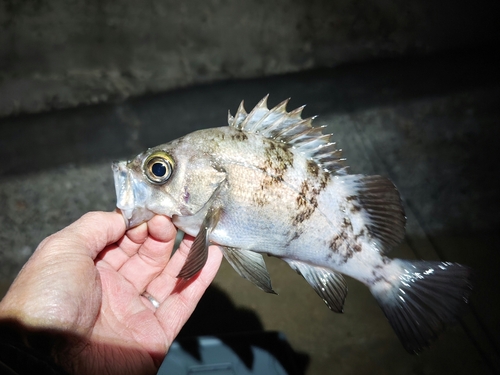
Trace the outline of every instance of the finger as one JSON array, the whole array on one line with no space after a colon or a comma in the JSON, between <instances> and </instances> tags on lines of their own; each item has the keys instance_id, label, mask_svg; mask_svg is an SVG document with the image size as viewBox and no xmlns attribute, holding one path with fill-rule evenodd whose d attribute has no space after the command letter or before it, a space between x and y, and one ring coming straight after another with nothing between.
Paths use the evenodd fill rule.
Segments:
<instances>
[{"instance_id":1,"label":"finger","mask_svg":"<svg viewBox=\"0 0 500 375\"><path fill-rule=\"evenodd\" d=\"M162 216L156 216L148 222L148 236L135 254L128 259L119 270L119 273L132 283L136 287L138 291L142 292L151 281L161 273L169 261L175 241L177 230L169 218Z\"/></svg>"},{"instance_id":2,"label":"finger","mask_svg":"<svg viewBox=\"0 0 500 375\"><path fill-rule=\"evenodd\" d=\"M108 246L96 257L96 264L101 261L105 262L112 268L117 271L136 253L146 240L148 236L148 227L147 223L144 223L127 231L123 237L114 244Z\"/></svg>"},{"instance_id":3,"label":"finger","mask_svg":"<svg viewBox=\"0 0 500 375\"><path fill-rule=\"evenodd\" d=\"M159 237L168 237L172 235L171 230L166 228L170 226L162 221L168 220L170 219L164 218L162 219L151 219L148 223L144 223L127 231L125 235L118 241L116 245L110 245L100 253L96 260L99 261L104 261L110 265L113 269L118 270L133 256L139 251L149 237L149 231L153 231L154 235L157 231Z\"/></svg>"},{"instance_id":4,"label":"finger","mask_svg":"<svg viewBox=\"0 0 500 375\"><path fill-rule=\"evenodd\" d=\"M118 241L118 245L129 257L137 253L137 252L147 239L149 234L148 231L148 224L149 223L145 222L134 228L127 230L124 236Z\"/></svg>"},{"instance_id":5,"label":"finger","mask_svg":"<svg viewBox=\"0 0 500 375\"><path fill-rule=\"evenodd\" d=\"M69 253L85 255L95 259L98 254L108 245L117 241L124 235L126 228L125 222L121 214L114 212L91 212L84 215L74 223L49 237L42 242L39 247L40 251L47 252Z\"/></svg>"},{"instance_id":6,"label":"finger","mask_svg":"<svg viewBox=\"0 0 500 375\"><path fill-rule=\"evenodd\" d=\"M163 272L147 286L147 292L156 299L160 303L164 302L174 291L182 280L177 278L177 276L184 265L192 244L193 242L193 237L186 235L179 247L179 248L172 257ZM209 246L209 254L206 265L204 266L203 270L213 263L217 265L215 272L217 271L222 259L222 254L217 246ZM197 282L202 282L206 281L210 283L213 279L205 280L206 275L203 271L196 275L186 284L190 284L194 280L200 280Z\"/></svg>"},{"instance_id":7,"label":"finger","mask_svg":"<svg viewBox=\"0 0 500 375\"><path fill-rule=\"evenodd\" d=\"M170 343L177 335L183 326L191 315L202 296L214 278L220 266L222 258L222 253L218 247L214 246L210 246L207 262L201 271L186 283L186 286L178 292L175 292L169 295L156 311L156 315L165 332L169 337Z\"/></svg>"},{"instance_id":8,"label":"finger","mask_svg":"<svg viewBox=\"0 0 500 375\"><path fill-rule=\"evenodd\" d=\"M167 265L160 275L157 276L147 287L146 291L160 303L166 300L168 296L172 293L179 280L177 276L185 263L192 244L194 240L193 236L185 235L177 250L169 261Z\"/></svg>"}]
</instances>

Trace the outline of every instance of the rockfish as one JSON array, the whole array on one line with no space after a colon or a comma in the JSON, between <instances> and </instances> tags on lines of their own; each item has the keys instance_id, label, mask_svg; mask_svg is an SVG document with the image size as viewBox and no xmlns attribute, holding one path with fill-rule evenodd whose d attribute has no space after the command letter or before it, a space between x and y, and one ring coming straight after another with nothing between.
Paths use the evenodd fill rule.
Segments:
<instances>
[{"instance_id":1,"label":"rockfish","mask_svg":"<svg viewBox=\"0 0 500 375\"><path fill-rule=\"evenodd\" d=\"M393 183L384 177L348 173L340 152L330 140L331 134L322 134L322 127L312 127L312 118L302 119L301 114L303 107L287 112L286 101L269 110L266 96L248 114L241 103L234 117L228 114L228 126L196 131L176 140L149 149L132 160L112 163L118 206L131 228L158 214L169 216L176 227L195 238L186 263L177 277L189 279L204 267L209 244L218 245L229 262L239 274L267 292L274 293L262 254L266 254L283 259L310 284L332 311L341 312L348 289L343 274L353 277L366 285L378 302L403 345L410 353L418 352L437 336L445 323L456 320L467 301L470 290L470 269L455 263L390 259L384 255L404 239L406 219L399 194Z\"/></svg>"}]
</instances>

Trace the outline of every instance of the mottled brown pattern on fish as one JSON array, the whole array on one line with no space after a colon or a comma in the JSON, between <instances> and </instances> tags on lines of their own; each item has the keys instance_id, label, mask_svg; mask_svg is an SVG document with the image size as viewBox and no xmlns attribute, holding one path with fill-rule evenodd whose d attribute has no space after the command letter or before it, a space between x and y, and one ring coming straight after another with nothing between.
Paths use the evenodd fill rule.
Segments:
<instances>
[{"instance_id":1,"label":"mottled brown pattern on fish","mask_svg":"<svg viewBox=\"0 0 500 375\"><path fill-rule=\"evenodd\" d=\"M307 163L307 171L310 175L314 177L318 177L319 175L320 169L318 165L314 161L310 160L308 160Z\"/></svg>"},{"instance_id":2,"label":"mottled brown pattern on fish","mask_svg":"<svg viewBox=\"0 0 500 375\"><path fill-rule=\"evenodd\" d=\"M255 193L252 195L252 199L253 203L259 207L262 207L269 203L269 194L263 189L253 192Z\"/></svg>"},{"instance_id":3,"label":"mottled brown pattern on fish","mask_svg":"<svg viewBox=\"0 0 500 375\"><path fill-rule=\"evenodd\" d=\"M352 213L354 214L361 211L361 206L360 206L353 204L350 207L351 214Z\"/></svg>"},{"instance_id":4,"label":"mottled brown pattern on fish","mask_svg":"<svg viewBox=\"0 0 500 375\"><path fill-rule=\"evenodd\" d=\"M346 230L342 230L339 234L335 235L329 242L329 246L330 250L334 253L338 253L342 251L342 249L346 246L346 242L349 238L349 234Z\"/></svg>"},{"instance_id":5,"label":"mottled brown pattern on fish","mask_svg":"<svg viewBox=\"0 0 500 375\"><path fill-rule=\"evenodd\" d=\"M287 145L264 139L264 163L262 169L274 176L282 180L284 174L288 168L293 166L294 156Z\"/></svg>"},{"instance_id":6,"label":"mottled brown pattern on fish","mask_svg":"<svg viewBox=\"0 0 500 375\"><path fill-rule=\"evenodd\" d=\"M263 173L260 183L260 189L255 190L252 195L252 200L257 206L262 207L270 203L270 199L278 198L280 196L279 191L284 180L284 176L288 168L293 166L293 155L288 146L267 139L263 139L264 150L263 161L259 168ZM243 141L247 135L241 131L244 137L234 135Z\"/></svg>"},{"instance_id":7,"label":"mottled brown pattern on fish","mask_svg":"<svg viewBox=\"0 0 500 375\"><path fill-rule=\"evenodd\" d=\"M296 199L297 207L298 209L302 208L306 206L308 202L307 198L306 198L308 193L309 187L307 181L303 181L302 185L301 186L301 190Z\"/></svg>"},{"instance_id":8,"label":"mottled brown pattern on fish","mask_svg":"<svg viewBox=\"0 0 500 375\"><path fill-rule=\"evenodd\" d=\"M316 204L316 206L309 204L305 206L303 210L299 211L295 217L293 219L292 223L293 225L297 225L302 223L306 220L310 218L314 212L317 206Z\"/></svg>"},{"instance_id":9,"label":"mottled brown pattern on fish","mask_svg":"<svg viewBox=\"0 0 500 375\"><path fill-rule=\"evenodd\" d=\"M357 241L361 238L365 236L366 232L365 234L365 229L361 229L361 231L357 234L354 236L354 240Z\"/></svg>"},{"instance_id":10,"label":"mottled brown pattern on fish","mask_svg":"<svg viewBox=\"0 0 500 375\"><path fill-rule=\"evenodd\" d=\"M350 212L354 214L355 214L361 211L362 207L361 208L361 203L358 196L354 195L350 195L352 196L348 196L344 199L348 202L348 207Z\"/></svg>"},{"instance_id":11,"label":"mottled brown pattern on fish","mask_svg":"<svg viewBox=\"0 0 500 375\"><path fill-rule=\"evenodd\" d=\"M389 258L385 257L381 257L382 263L383 264L378 264L374 265L374 269L375 269L379 270L385 268L383 267L391 263L393 261Z\"/></svg>"},{"instance_id":12,"label":"mottled brown pattern on fish","mask_svg":"<svg viewBox=\"0 0 500 375\"><path fill-rule=\"evenodd\" d=\"M372 274L373 278L367 281L369 285L374 285L380 282L385 282L390 284L390 281L386 279L387 278L379 273L381 272L373 271L372 270Z\"/></svg>"},{"instance_id":13,"label":"mottled brown pattern on fish","mask_svg":"<svg viewBox=\"0 0 500 375\"><path fill-rule=\"evenodd\" d=\"M289 242L294 241L292 240L298 239L303 232L304 231L297 230L299 231L294 231L293 235Z\"/></svg>"},{"instance_id":14,"label":"mottled brown pattern on fish","mask_svg":"<svg viewBox=\"0 0 500 375\"><path fill-rule=\"evenodd\" d=\"M292 219L292 223L295 225L300 224L310 218L313 214L318 206L318 197L326 187L330 177L328 173L320 173L319 167L316 174L313 178L310 178L302 182L301 189L296 198L296 202L297 212ZM307 166L311 166L309 162Z\"/></svg>"},{"instance_id":15,"label":"mottled brown pattern on fish","mask_svg":"<svg viewBox=\"0 0 500 375\"><path fill-rule=\"evenodd\" d=\"M248 137L243 131L239 131L236 133L231 135L231 140L240 141L245 141L249 138Z\"/></svg>"},{"instance_id":16,"label":"mottled brown pattern on fish","mask_svg":"<svg viewBox=\"0 0 500 375\"><path fill-rule=\"evenodd\" d=\"M273 199L277 200L281 199L280 188L281 184L284 180L280 177L273 176L265 174L262 179L260 185L260 189L256 189L253 191L252 198L253 201L257 206L262 207L267 204Z\"/></svg>"},{"instance_id":17,"label":"mottled brown pattern on fish","mask_svg":"<svg viewBox=\"0 0 500 375\"><path fill-rule=\"evenodd\" d=\"M296 200L296 204L298 208L301 208L306 206L307 205L307 201L304 195L300 194L298 194Z\"/></svg>"},{"instance_id":18,"label":"mottled brown pattern on fish","mask_svg":"<svg viewBox=\"0 0 500 375\"><path fill-rule=\"evenodd\" d=\"M352 226L351 220L347 217L344 217L343 220L343 227L348 228L352 231L353 227Z\"/></svg>"},{"instance_id":19,"label":"mottled brown pattern on fish","mask_svg":"<svg viewBox=\"0 0 500 375\"><path fill-rule=\"evenodd\" d=\"M382 263L383 264L375 264L371 273L372 278L367 280L368 284L371 285L378 284L376 283L383 282L390 283L390 282L383 274L383 269L392 262L392 260L386 257L381 257Z\"/></svg>"},{"instance_id":20,"label":"mottled brown pattern on fish","mask_svg":"<svg viewBox=\"0 0 500 375\"><path fill-rule=\"evenodd\" d=\"M330 173L326 172L323 171L319 177L319 189L323 191L331 180L331 176Z\"/></svg>"},{"instance_id":21,"label":"mottled brown pattern on fish","mask_svg":"<svg viewBox=\"0 0 500 375\"><path fill-rule=\"evenodd\" d=\"M264 160L260 169L265 173L261 183L261 190L265 191L278 186L284 181L284 175L289 167L292 167L293 163L293 153L290 151L288 146L264 139Z\"/></svg>"},{"instance_id":22,"label":"mottled brown pattern on fish","mask_svg":"<svg viewBox=\"0 0 500 375\"><path fill-rule=\"evenodd\" d=\"M354 256L354 254L362 251L362 247L357 239L364 235L363 229L358 235L354 235L353 231L353 227L351 222L349 218L345 217L340 227L340 232L331 239L328 244L330 249L332 252L330 255L331 258L338 258L340 256L342 263L345 263Z\"/></svg>"},{"instance_id":23,"label":"mottled brown pattern on fish","mask_svg":"<svg viewBox=\"0 0 500 375\"><path fill-rule=\"evenodd\" d=\"M318 205L317 196L319 193L318 189L311 189L307 181L307 180L302 182L301 186L301 190L296 198L296 202L297 212L292 221L293 225L297 225L303 222L311 217Z\"/></svg>"}]
</instances>

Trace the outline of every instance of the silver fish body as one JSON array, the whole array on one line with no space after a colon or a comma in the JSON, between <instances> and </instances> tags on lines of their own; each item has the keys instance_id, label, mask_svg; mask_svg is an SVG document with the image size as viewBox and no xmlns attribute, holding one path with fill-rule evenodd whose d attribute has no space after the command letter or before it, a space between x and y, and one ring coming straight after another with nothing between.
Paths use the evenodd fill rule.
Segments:
<instances>
[{"instance_id":1,"label":"silver fish body","mask_svg":"<svg viewBox=\"0 0 500 375\"><path fill-rule=\"evenodd\" d=\"M287 113L286 101L271 109L267 109L267 96L248 115L241 104L234 117L229 115L229 126L197 131L171 142L149 149L131 161L113 163L118 206L132 228L156 214L168 215L179 229L196 237L186 263L178 277L187 278L194 276L204 265L209 244L218 244L225 256L238 273L268 293L273 291L262 253L268 254L282 259L303 276L333 311L341 312L347 292L347 285L342 274L355 278L367 285L379 303L405 348L410 352L418 352L434 338L446 322L455 320L465 304L470 289L469 268L446 262L408 261L388 258L384 255L404 238L405 216L398 192L392 183L382 176L348 175L339 151L320 128L312 127L312 119L301 119L301 108Z\"/></svg>"}]
</instances>

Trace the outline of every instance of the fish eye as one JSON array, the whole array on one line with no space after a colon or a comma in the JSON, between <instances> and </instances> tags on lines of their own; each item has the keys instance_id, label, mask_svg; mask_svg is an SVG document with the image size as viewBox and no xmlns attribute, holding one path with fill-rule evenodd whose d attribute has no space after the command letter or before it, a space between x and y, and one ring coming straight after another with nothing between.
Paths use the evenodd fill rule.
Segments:
<instances>
[{"instance_id":1,"label":"fish eye","mask_svg":"<svg viewBox=\"0 0 500 375\"><path fill-rule=\"evenodd\" d=\"M174 166L174 161L172 156L163 151L159 151L152 154L148 157L144 163L143 171L145 175L149 181L155 184L161 184L166 182L172 174Z\"/></svg>"}]
</instances>

